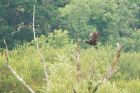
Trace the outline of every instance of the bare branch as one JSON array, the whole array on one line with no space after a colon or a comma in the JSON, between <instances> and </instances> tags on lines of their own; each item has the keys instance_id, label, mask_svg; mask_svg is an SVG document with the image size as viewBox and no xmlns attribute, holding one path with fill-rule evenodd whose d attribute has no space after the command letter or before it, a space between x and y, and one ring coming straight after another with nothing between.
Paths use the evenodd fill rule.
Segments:
<instances>
[{"instance_id":1,"label":"bare branch","mask_svg":"<svg viewBox=\"0 0 140 93\"><path fill-rule=\"evenodd\" d=\"M6 42L4 38L4 42L6 50L5 54L6 58L6 63L4 64L8 65L9 60L8 55L8 47Z\"/></svg>"},{"instance_id":2,"label":"bare branch","mask_svg":"<svg viewBox=\"0 0 140 93\"><path fill-rule=\"evenodd\" d=\"M35 28L35 24L34 26L35 22L35 4L33 7L33 30L34 36L34 40L36 44L36 48L39 56L41 60L41 62L43 65L43 66L45 77L46 82L48 82L49 79L48 78L49 74L48 76L48 72L47 68L48 68L46 64L45 59L42 53L40 52L38 43L36 37Z\"/></svg>"},{"instance_id":3,"label":"bare branch","mask_svg":"<svg viewBox=\"0 0 140 93\"><path fill-rule=\"evenodd\" d=\"M113 75L115 73L119 70L117 69L116 68L117 64L119 61L120 53L122 49L122 45L119 43L115 44L117 45L116 52L111 65L106 73L102 78L102 80L98 82L92 92L93 93L95 93L100 85L107 82Z\"/></svg>"},{"instance_id":4,"label":"bare branch","mask_svg":"<svg viewBox=\"0 0 140 93\"><path fill-rule=\"evenodd\" d=\"M78 38L76 49L75 54L75 59L77 72L77 76L76 76L78 83L80 83L82 76L80 62L80 50L81 48L80 43L80 39ZM73 92L73 93L77 93L76 89L74 87Z\"/></svg>"},{"instance_id":5,"label":"bare branch","mask_svg":"<svg viewBox=\"0 0 140 93\"><path fill-rule=\"evenodd\" d=\"M79 83L80 81L82 76L81 72L80 61L80 39L78 38L77 46L76 51L76 61L77 73L77 79Z\"/></svg>"},{"instance_id":6,"label":"bare branch","mask_svg":"<svg viewBox=\"0 0 140 93\"><path fill-rule=\"evenodd\" d=\"M5 52L6 60L6 64L4 64L6 67L7 65L7 67L17 79L18 80L32 93L35 93L35 91L22 79L11 66L8 64L9 60L8 53L8 49L6 41L4 39L4 43L6 47L6 54Z\"/></svg>"},{"instance_id":7,"label":"bare branch","mask_svg":"<svg viewBox=\"0 0 140 93\"><path fill-rule=\"evenodd\" d=\"M31 93L35 93L35 91L28 85L26 83L16 72L10 65L6 65L8 68L17 79L28 89Z\"/></svg>"}]
</instances>

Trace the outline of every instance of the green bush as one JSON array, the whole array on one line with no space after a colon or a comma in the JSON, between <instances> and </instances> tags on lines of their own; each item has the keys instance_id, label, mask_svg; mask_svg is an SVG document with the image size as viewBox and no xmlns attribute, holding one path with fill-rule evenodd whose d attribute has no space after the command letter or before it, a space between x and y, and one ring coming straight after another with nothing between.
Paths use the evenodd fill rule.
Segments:
<instances>
[{"instance_id":1,"label":"green bush","mask_svg":"<svg viewBox=\"0 0 140 93\"><path fill-rule=\"evenodd\" d=\"M38 38L38 42L40 46L39 48L44 57L49 69L49 75L50 83L48 87L48 90L46 90L45 85L46 83L44 79L43 65L40 61L40 58L38 54L34 45L35 44L34 40L31 44L26 44L20 45L16 48L13 50L9 52L9 64L27 83L29 85L38 93L72 93L74 88L78 93L91 93L89 89L89 82L90 84L90 88L92 89L100 79L105 72L106 72L112 61L114 54L115 49L111 46L107 45L103 46L99 46L97 50L96 48L81 49L80 54L80 62L82 77L82 79L78 84L77 79L77 73L75 55L76 57L75 48L76 48L75 44L71 44L71 42L64 43L63 40L59 48L55 48L53 44L46 43L46 37L42 36ZM139 91L139 63L138 65L139 57L140 53L128 53L122 52L119 64L120 70L111 78L111 82L107 82L106 84L101 85L97 91L97 93L138 93ZM3 93L28 93L27 89L19 82L3 64L5 57L0 56L0 92ZM54 41L54 42L58 41L55 39L49 39Z\"/></svg>"},{"instance_id":2,"label":"green bush","mask_svg":"<svg viewBox=\"0 0 140 93\"><path fill-rule=\"evenodd\" d=\"M54 33L49 33L47 40L49 45L55 48L58 47L62 47L67 45L72 44L72 40L69 39L68 35L68 31L66 30L62 31L62 29L58 29L60 30L54 30Z\"/></svg>"}]
</instances>

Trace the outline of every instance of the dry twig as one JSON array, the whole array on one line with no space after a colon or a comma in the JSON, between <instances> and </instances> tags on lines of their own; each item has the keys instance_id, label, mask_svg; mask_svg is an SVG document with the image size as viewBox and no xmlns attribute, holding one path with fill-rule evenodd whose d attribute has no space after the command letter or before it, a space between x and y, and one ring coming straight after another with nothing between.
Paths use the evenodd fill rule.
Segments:
<instances>
[{"instance_id":1,"label":"dry twig","mask_svg":"<svg viewBox=\"0 0 140 93\"><path fill-rule=\"evenodd\" d=\"M80 39L78 37L77 47L76 48L75 55L75 59L77 72L77 76L76 76L78 83L80 83L82 76L80 62L80 47L81 49L80 44ZM73 93L77 93L75 88L74 90L73 88Z\"/></svg>"},{"instance_id":2,"label":"dry twig","mask_svg":"<svg viewBox=\"0 0 140 93\"><path fill-rule=\"evenodd\" d=\"M6 59L6 63L3 65L7 66L7 67L17 79L18 80L32 93L36 93L35 92L23 79L23 78L20 77L12 67L8 64L9 60L8 53L8 48L5 40L4 39L4 43L6 47L6 51L5 55Z\"/></svg>"},{"instance_id":3,"label":"dry twig","mask_svg":"<svg viewBox=\"0 0 140 93\"><path fill-rule=\"evenodd\" d=\"M45 77L46 82L48 83L49 79L48 78L49 74L48 76L48 72L47 68L48 68L46 64L45 59L43 55L39 49L39 47L36 37L35 26L34 28L35 24L34 26L35 22L35 4L33 7L33 29L32 27L34 35L34 40L36 44L36 49L41 60L41 62L43 66Z\"/></svg>"},{"instance_id":4,"label":"dry twig","mask_svg":"<svg viewBox=\"0 0 140 93\"><path fill-rule=\"evenodd\" d=\"M79 84L80 81L82 76L81 72L80 61L80 39L78 39L78 41L76 51L76 61L77 73L77 78Z\"/></svg>"},{"instance_id":5,"label":"dry twig","mask_svg":"<svg viewBox=\"0 0 140 93\"><path fill-rule=\"evenodd\" d=\"M100 85L107 82L113 75L117 70L116 68L117 64L119 61L120 53L122 49L122 45L119 43L117 43L117 45L116 52L111 65L107 72L102 78L102 80L98 82L92 92L95 93Z\"/></svg>"}]
</instances>

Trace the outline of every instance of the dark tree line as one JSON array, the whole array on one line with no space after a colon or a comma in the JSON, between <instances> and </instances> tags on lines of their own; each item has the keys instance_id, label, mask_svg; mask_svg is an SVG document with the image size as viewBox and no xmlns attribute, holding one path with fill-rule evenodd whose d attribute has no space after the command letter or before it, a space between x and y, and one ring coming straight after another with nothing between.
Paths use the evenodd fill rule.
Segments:
<instances>
[{"instance_id":1,"label":"dark tree line","mask_svg":"<svg viewBox=\"0 0 140 93\"><path fill-rule=\"evenodd\" d=\"M119 41L128 44L130 40L129 39L133 40L132 41L132 46L129 46L130 49L134 46L139 46L134 42L138 42L140 38L138 38L140 34L139 35L140 23L140 7L139 9L140 4L139 0L116 0L118 1L110 0L99 0L97 1L91 0L41 0L0 0L0 48L4 47L3 40L4 39L5 39L11 48L16 46L17 44L21 44L24 42L29 42L33 39L32 24L32 19L33 5L36 5L36 12L35 17L36 17L35 21L35 25L37 36L43 35L47 36L49 32L53 32L55 29L59 29L68 30L69 34L69 37L77 41L77 38L80 38L84 40L88 37L89 33L94 32L100 32L100 38L99 43L100 41L103 45L107 42L111 44L114 44Z\"/></svg>"}]
</instances>

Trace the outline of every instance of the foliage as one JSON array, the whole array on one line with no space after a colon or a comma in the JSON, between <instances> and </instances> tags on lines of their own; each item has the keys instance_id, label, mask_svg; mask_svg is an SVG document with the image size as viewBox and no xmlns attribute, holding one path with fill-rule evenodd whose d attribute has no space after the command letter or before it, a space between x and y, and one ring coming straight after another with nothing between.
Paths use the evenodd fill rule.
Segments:
<instances>
[{"instance_id":1,"label":"foliage","mask_svg":"<svg viewBox=\"0 0 140 93\"><path fill-rule=\"evenodd\" d=\"M59 17L57 9L60 7L64 7L68 2L70 0L64 1L66 0L58 0L51 2L48 3L49 0L11 0L13 1L5 0L6 1L0 0L0 38L0 47L4 47L3 40L5 38L8 43L10 48L11 48L17 44L19 44L16 42L20 42L24 43L26 41L30 42L33 38L32 27L32 17L33 5L36 5L35 23L36 33L38 35L42 34L47 35L49 31L50 32L57 28L60 28L61 23L63 24L62 20L64 20L60 17Z\"/></svg>"},{"instance_id":2,"label":"foliage","mask_svg":"<svg viewBox=\"0 0 140 93\"><path fill-rule=\"evenodd\" d=\"M102 43L112 40L115 40L112 42L115 42L122 37L126 37L129 36L130 32L131 34L136 23L136 15L138 10L138 6L134 3L135 4L132 4L126 0L121 0L117 1L121 3L118 4L116 1L112 0L111 1L105 0L82 0L82 2L79 0L73 0L64 8L60 9L61 15L63 16L67 16L67 21L68 19L69 23L67 26L67 30L68 29L72 32L70 32L74 39L76 37L84 38L85 40L85 35L86 37L89 33L94 31L95 30L99 31L101 36L100 41L101 39ZM110 36L112 37L114 38L110 38ZM73 11L74 10L76 11Z\"/></svg>"},{"instance_id":3,"label":"foliage","mask_svg":"<svg viewBox=\"0 0 140 93\"><path fill-rule=\"evenodd\" d=\"M0 93L29 93L29 91L16 79L5 65L6 59L3 49L5 46L2 39L5 39L7 43L9 49L12 49L8 52L9 56L9 64L26 82L37 93L70 93L74 92L74 89L78 93L91 93L96 84L105 73L110 66L114 55L114 46L118 41L124 45L118 65L118 70L112 78L106 83L102 85L98 88L97 93L139 93L140 89L140 65L139 67L140 54L140 4L139 0L0 0L0 54L1 52L0 61ZM44 75L43 66L40 61L41 60L36 49L36 44L33 39L32 24L33 18L32 20L33 5L37 6L36 7L35 18L35 27L37 42L39 46L40 53L43 55L48 68L50 82L46 90L46 82L44 79ZM95 48L90 46L86 45L83 41L88 38L89 34L95 31L100 32L100 36L98 45ZM77 78L76 53L76 43L78 38L81 39L80 43L81 47L80 52L80 63L81 81L78 82Z\"/></svg>"},{"instance_id":4,"label":"foliage","mask_svg":"<svg viewBox=\"0 0 140 93\"><path fill-rule=\"evenodd\" d=\"M80 83L77 82L76 76L77 72L76 69L74 55L75 57L75 45L73 44L70 46L65 45L65 46L57 48L46 43L46 39L48 39L53 40L49 38L51 37L46 38L42 35L38 40L38 41L41 46L39 47L42 52L44 55L46 61L49 68L49 77L50 81L51 81L49 86L47 92L52 93L72 93L74 88L77 92L84 93L90 93L90 90L88 90L89 84L89 82L92 82L92 89L103 74L104 74L111 63L114 53L114 49L113 47L109 45L103 46L99 46L98 49L92 48L85 49L81 49L80 56L80 62L82 75L82 79ZM27 44L23 44L22 46L20 45L9 53L9 63L26 82L38 93L45 93L45 84L42 64L40 63L40 59L34 46L32 42ZM138 59L140 54L135 52L129 53L125 53L125 52L121 54L121 56L119 65L120 69L119 71L111 80L111 82L109 82L105 85L101 85L101 86L97 92L98 93L119 93L123 92L128 93L137 93L139 90L139 70ZM5 57L1 55L0 60L0 66L1 70L0 75L0 83L1 83L0 87L0 91L3 93L12 93L10 92L19 93L28 93L28 92L16 79L11 73L3 64ZM56 30L57 35L53 34L54 37L59 36L64 37L66 33L61 31L62 30L58 30L57 32ZM56 39L52 39L56 42L58 40ZM130 80L127 83L126 80ZM59 38L61 37L56 37ZM64 39L65 42L65 37Z\"/></svg>"},{"instance_id":5,"label":"foliage","mask_svg":"<svg viewBox=\"0 0 140 93\"><path fill-rule=\"evenodd\" d=\"M133 42L138 42L138 40L130 37L135 37L133 36L135 35L131 36L134 32L140 28L139 24L140 12L139 4L138 0L119 0L117 1L113 0L107 1L109 0L29 0L16 0L12 1L4 0L6 1L0 0L0 11L1 9L0 16L0 47L2 48L4 47L3 40L5 38L8 43L9 48L13 48L14 47L18 44L23 44L23 43L32 41L33 37L32 26L32 17L33 5L37 6L36 7L35 20L35 27L37 36L43 35L46 36L55 31L57 31L54 29L62 29L62 31L67 30L68 30L68 33L69 37L75 41L79 38L83 40L87 39L89 35L89 33L96 31L100 32L100 39L101 44L109 43L109 44L113 45L117 42L121 42L127 45L129 45L129 39ZM138 46L135 44L135 48L134 49L133 44L130 46L126 47L126 51L132 50L136 51Z\"/></svg>"},{"instance_id":6,"label":"foliage","mask_svg":"<svg viewBox=\"0 0 140 93\"><path fill-rule=\"evenodd\" d=\"M140 86L139 81L139 80L125 81L119 80L121 81L112 82L114 83L108 82L108 83L101 86L99 90L99 91L96 92L98 93L138 93L140 90L138 87Z\"/></svg>"},{"instance_id":7,"label":"foliage","mask_svg":"<svg viewBox=\"0 0 140 93\"><path fill-rule=\"evenodd\" d=\"M61 30L63 29L58 29L60 30L54 30L54 33L49 33L47 40L49 45L56 48L59 47L57 48L61 47L66 46L70 44L72 44L72 40L69 39L68 35L68 31L67 30L63 31Z\"/></svg>"}]
</instances>

